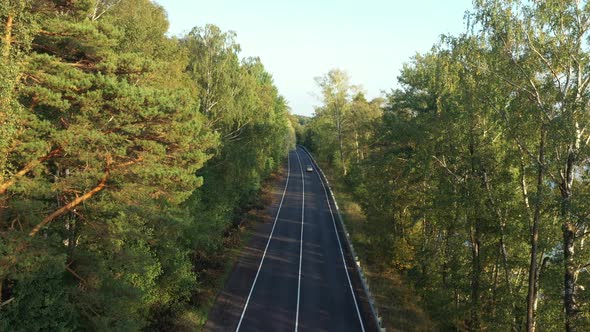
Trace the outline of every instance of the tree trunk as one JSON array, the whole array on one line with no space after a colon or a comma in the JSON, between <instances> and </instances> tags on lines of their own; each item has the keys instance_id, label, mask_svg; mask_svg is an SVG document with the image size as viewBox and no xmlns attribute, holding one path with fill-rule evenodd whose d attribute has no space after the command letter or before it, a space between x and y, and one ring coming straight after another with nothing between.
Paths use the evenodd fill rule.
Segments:
<instances>
[{"instance_id":1,"label":"tree trunk","mask_svg":"<svg viewBox=\"0 0 590 332\"><path fill-rule=\"evenodd\" d=\"M0 126L9 125L11 121L11 112L9 111L14 86L8 82L12 81L12 77L4 77L5 73L3 73L3 77L1 77L0 100ZM6 19L4 31L4 36L2 36L2 44L0 63L0 67L9 68L15 66L11 62L10 56L12 39L13 17L9 14ZM2 156L0 158L0 167L4 172L8 156L6 151L1 151ZM0 172L0 184L5 181L3 172ZM10 141L12 137L3 137L0 139Z\"/></svg>"},{"instance_id":2,"label":"tree trunk","mask_svg":"<svg viewBox=\"0 0 590 332\"><path fill-rule=\"evenodd\" d=\"M4 43L2 52L2 56L7 59L10 55L12 40L13 20L13 16L9 14L6 20L5 27Z\"/></svg>"},{"instance_id":3,"label":"tree trunk","mask_svg":"<svg viewBox=\"0 0 590 332\"><path fill-rule=\"evenodd\" d=\"M576 300L576 269L574 265L574 252L575 248L574 244L575 238L575 226L569 222L565 222L563 225L564 255L565 263L564 286L564 305L566 317L565 322L565 328L567 332L573 332L577 331L576 325L576 321L579 313L579 309Z\"/></svg>"},{"instance_id":4,"label":"tree trunk","mask_svg":"<svg viewBox=\"0 0 590 332\"><path fill-rule=\"evenodd\" d=\"M77 228L77 222L76 217L74 214L68 221L67 227L68 231L68 237L67 241L68 251L67 256L68 254L68 261L72 261L74 256L74 252L76 248L77 242L77 237L78 233Z\"/></svg>"},{"instance_id":5,"label":"tree trunk","mask_svg":"<svg viewBox=\"0 0 590 332\"><path fill-rule=\"evenodd\" d=\"M572 196L573 174L573 170L576 157L573 146L568 146L568 159L562 174L562 182L560 188L562 198L561 211L563 239L564 257L565 268L564 275L564 297L565 321L565 327L566 331L571 332L577 331L576 321L578 318L579 310L576 298L577 293L576 289L577 269L574 262L576 231L576 226L570 216L570 201Z\"/></svg>"},{"instance_id":6,"label":"tree trunk","mask_svg":"<svg viewBox=\"0 0 590 332\"><path fill-rule=\"evenodd\" d=\"M359 164L361 159L359 144L359 136L357 131L355 128L355 145L357 161L357 164Z\"/></svg>"},{"instance_id":7,"label":"tree trunk","mask_svg":"<svg viewBox=\"0 0 590 332\"><path fill-rule=\"evenodd\" d=\"M496 261L492 270L492 277L491 279L493 280L492 297L491 303L492 311L491 316L493 321L496 321L497 304L498 288L498 284L500 264L499 259L500 258L496 257Z\"/></svg>"},{"instance_id":8,"label":"tree trunk","mask_svg":"<svg viewBox=\"0 0 590 332\"><path fill-rule=\"evenodd\" d=\"M471 295L470 318L468 326L468 331L480 331L480 305L479 301L480 295L480 283L481 273L480 250L481 246L480 237L480 233L481 219L477 212L481 204L476 204L472 207L476 214L472 216L473 222L470 226L470 236L472 256ZM471 168L471 175L474 179L479 178L482 182L482 187L485 187L485 171L480 172L481 166L476 165L476 146L474 128L476 124L472 123L469 134L469 153ZM480 198L474 195L470 199L475 201ZM469 196L472 196L469 190Z\"/></svg>"},{"instance_id":9,"label":"tree trunk","mask_svg":"<svg viewBox=\"0 0 590 332\"><path fill-rule=\"evenodd\" d=\"M344 158L344 154L343 139L341 124L339 124L338 127L338 132L339 148L339 152L342 165L343 169L343 175L347 176L347 170Z\"/></svg>"},{"instance_id":10,"label":"tree trunk","mask_svg":"<svg viewBox=\"0 0 590 332\"><path fill-rule=\"evenodd\" d=\"M537 278L538 274L537 269L538 241L539 233L539 227L541 216L541 195L543 191L544 171L545 142L546 138L546 129L543 127L541 131L539 147L539 155L537 177L537 189L535 203L535 208L532 226L531 225L530 244L531 246L528 285L527 304L527 309L526 330L529 332L534 332L536 328L536 312L535 307L538 289L537 288L538 283Z\"/></svg>"},{"instance_id":11,"label":"tree trunk","mask_svg":"<svg viewBox=\"0 0 590 332\"><path fill-rule=\"evenodd\" d=\"M343 123L343 113L340 105L336 105L334 113L334 121L336 126L339 149L340 162L341 160L343 171L343 175L347 175L347 169L345 163L344 157L343 128L342 129Z\"/></svg>"},{"instance_id":12,"label":"tree trunk","mask_svg":"<svg viewBox=\"0 0 590 332\"><path fill-rule=\"evenodd\" d=\"M505 226L503 223L500 228L501 236L500 235L499 245L502 258L502 264L504 272L504 277L508 293L511 299L510 303L511 305L513 315L512 316L512 325L511 327L512 331L519 331L518 325L519 315L519 311L514 300L514 295L512 286L510 282L511 269L508 264L508 255L505 243Z\"/></svg>"},{"instance_id":13,"label":"tree trunk","mask_svg":"<svg viewBox=\"0 0 590 332\"><path fill-rule=\"evenodd\" d=\"M485 170L483 173L483 180L485 188L488 194L488 200L491 207L498 219L498 223L500 235L499 244L499 249L502 259L502 265L504 272L504 277L506 285L511 301L511 306L514 314L512 322L512 331L518 331L516 314L517 312L516 305L513 299L513 293L510 281L511 272L508 263L508 254L505 242L505 232L506 222L497 203L492 194L492 189Z\"/></svg>"},{"instance_id":14,"label":"tree trunk","mask_svg":"<svg viewBox=\"0 0 590 332\"><path fill-rule=\"evenodd\" d=\"M472 260L472 269L471 292L471 301L469 331L480 331L479 313L480 314L479 306L480 274L481 270L480 265L480 246L478 225L479 221L476 221L476 225L471 227Z\"/></svg>"}]
</instances>

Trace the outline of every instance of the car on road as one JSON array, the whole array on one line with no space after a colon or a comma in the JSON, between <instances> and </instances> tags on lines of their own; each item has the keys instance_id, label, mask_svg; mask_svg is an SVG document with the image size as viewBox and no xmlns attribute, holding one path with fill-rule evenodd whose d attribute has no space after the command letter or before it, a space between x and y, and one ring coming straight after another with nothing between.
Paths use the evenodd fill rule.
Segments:
<instances>
[{"instance_id":1,"label":"car on road","mask_svg":"<svg viewBox=\"0 0 590 332\"><path fill-rule=\"evenodd\" d=\"M313 169L312 165L307 165L306 170L308 172L312 172L313 170Z\"/></svg>"}]
</instances>

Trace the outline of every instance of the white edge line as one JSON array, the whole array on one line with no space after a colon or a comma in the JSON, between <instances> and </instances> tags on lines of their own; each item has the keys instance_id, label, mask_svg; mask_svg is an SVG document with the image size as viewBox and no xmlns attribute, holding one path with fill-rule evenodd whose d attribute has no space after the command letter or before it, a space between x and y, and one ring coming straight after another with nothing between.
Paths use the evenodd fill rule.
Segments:
<instances>
[{"instance_id":1,"label":"white edge line","mask_svg":"<svg viewBox=\"0 0 590 332\"><path fill-rule=\"evenodd\" d=\"M250 290L243 310L238 324L235 331L239 331L242 322L246 312L248 305L259 275L263 263L271 240L273 235L274 231L280 212L285 196L288 186L290 175L290 158L288 153L288 173L286 182L285 186L279 206L273 224L270 235L268 240L261 260L254 280L252 286Z\"/></svg>"},{"instance_id":2,"label":"white edge line","mask_svg":"<svg viewBox=\"0 0 590 332\"><path fill-rule=\"evenodd\" d=\"M301 223L300 246L300 252L298 282L297 308L296 313L296 317L295 332L299 331L298 330L299 310L300 305L301 283L302 259L303 238L304 230L304 223L305 201L305 180L301 160L298 153L296 148L295 150L299 163L301 172L303 187L302 212Z\"/></svg>"},{"instance_id":3,"label":"white edge line","mask_svg":"<svg viewBox=\"0 0 590 332\"><path fill-rule=\"evenodd\" d=\"M326 187L323 182L319 174L316 171L316 173L321 183L325 193L326 198L332 219L334 228L337 238L341 255L342 257L344 267L355 305L355 306L361 327L361 330L364 332L365 330L364 326L358 305L354 290L351 281L349 274L348 267L346 264L345 256L343 252L342 246L336 225L334 214L332 210L327 191ZM316 169L320 170L323 175L323 172L311 154L304 149L315 165ZM336 205L336 201L334 200L334 201Z\"/></svg>"}]
</instances>

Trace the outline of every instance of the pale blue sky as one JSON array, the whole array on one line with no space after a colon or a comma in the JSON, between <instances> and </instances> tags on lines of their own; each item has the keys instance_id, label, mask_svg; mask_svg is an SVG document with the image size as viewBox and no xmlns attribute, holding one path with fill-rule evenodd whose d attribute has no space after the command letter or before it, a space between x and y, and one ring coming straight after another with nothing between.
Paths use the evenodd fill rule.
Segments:
<instances>
[{"instance_id":1,"label":"pale blue sky","mask_svg":"<svg viewBox=\"0 0 590 332\"><path fill-rule=\"evenodd\" d=\"M288 100L293 113L312 116L315 105L319 105L314 77L320 76L337 67L348 72L352 78L352 83L362 85L370 98L380 96L382 91L394 88L402 65L418 52L427 52L442 34L458 34L465 30L463 17L466 11L471 9L471 0L298 0L195 0L155 0L167 10L170 23L170 33L176 35L187 32L193 27L212 23L224 30L234 30L242 50L241 56L259 56L267 70L272 74L281 94Z\"/></svg>"}]
</instances>

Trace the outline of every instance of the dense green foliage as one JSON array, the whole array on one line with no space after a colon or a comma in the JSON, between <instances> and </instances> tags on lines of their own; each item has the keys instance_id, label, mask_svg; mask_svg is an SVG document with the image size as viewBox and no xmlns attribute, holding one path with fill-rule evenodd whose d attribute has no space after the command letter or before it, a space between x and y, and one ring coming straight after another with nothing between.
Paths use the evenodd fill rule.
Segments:
<instances>
[{"instance_id":1,"label":"dense green foliage","mask_svg":"<svg viewBox=\"0 0 590 332\"><path fill-rule=\"evenodd\" d=\"M199 292L199 269L208 264L210 256L222 250L221 241L240 209L249 204L264 178L277 168L295 140L287 106L258 59L239 60L239 47L231 33L224 33L214 26L197 29L180 39L165 36L169 24L162 8L148 0L85 0L81 1L19 0L0 3L0 34L2 38L0 64L0 330L23 331L54 330L132 330L170 327L185 306Z\"/></svg>"},{"instance_id":2,"label":"dense green foliage","mask_svg":"<svg viewBox=\"0 0 590 332\"><path fill-rule=\"evenodd\" d=\"M475 8L469 16L469 33L455 37L446 37L427 54L415 56L403 69L399 78L400 87L388 94L384 106L378 101L366 102L342 72L335 70L318 80L324 102L306 128L302 141L343 176L368 218L369 240L368 261L382 269L399 271L415 288L421 302L441 330L542 331L590 331L589 260L587 242L589 234L589 162L590 52L589 48L590 6L586 1L475 1Z\"/></svg>"}]
</instances>

